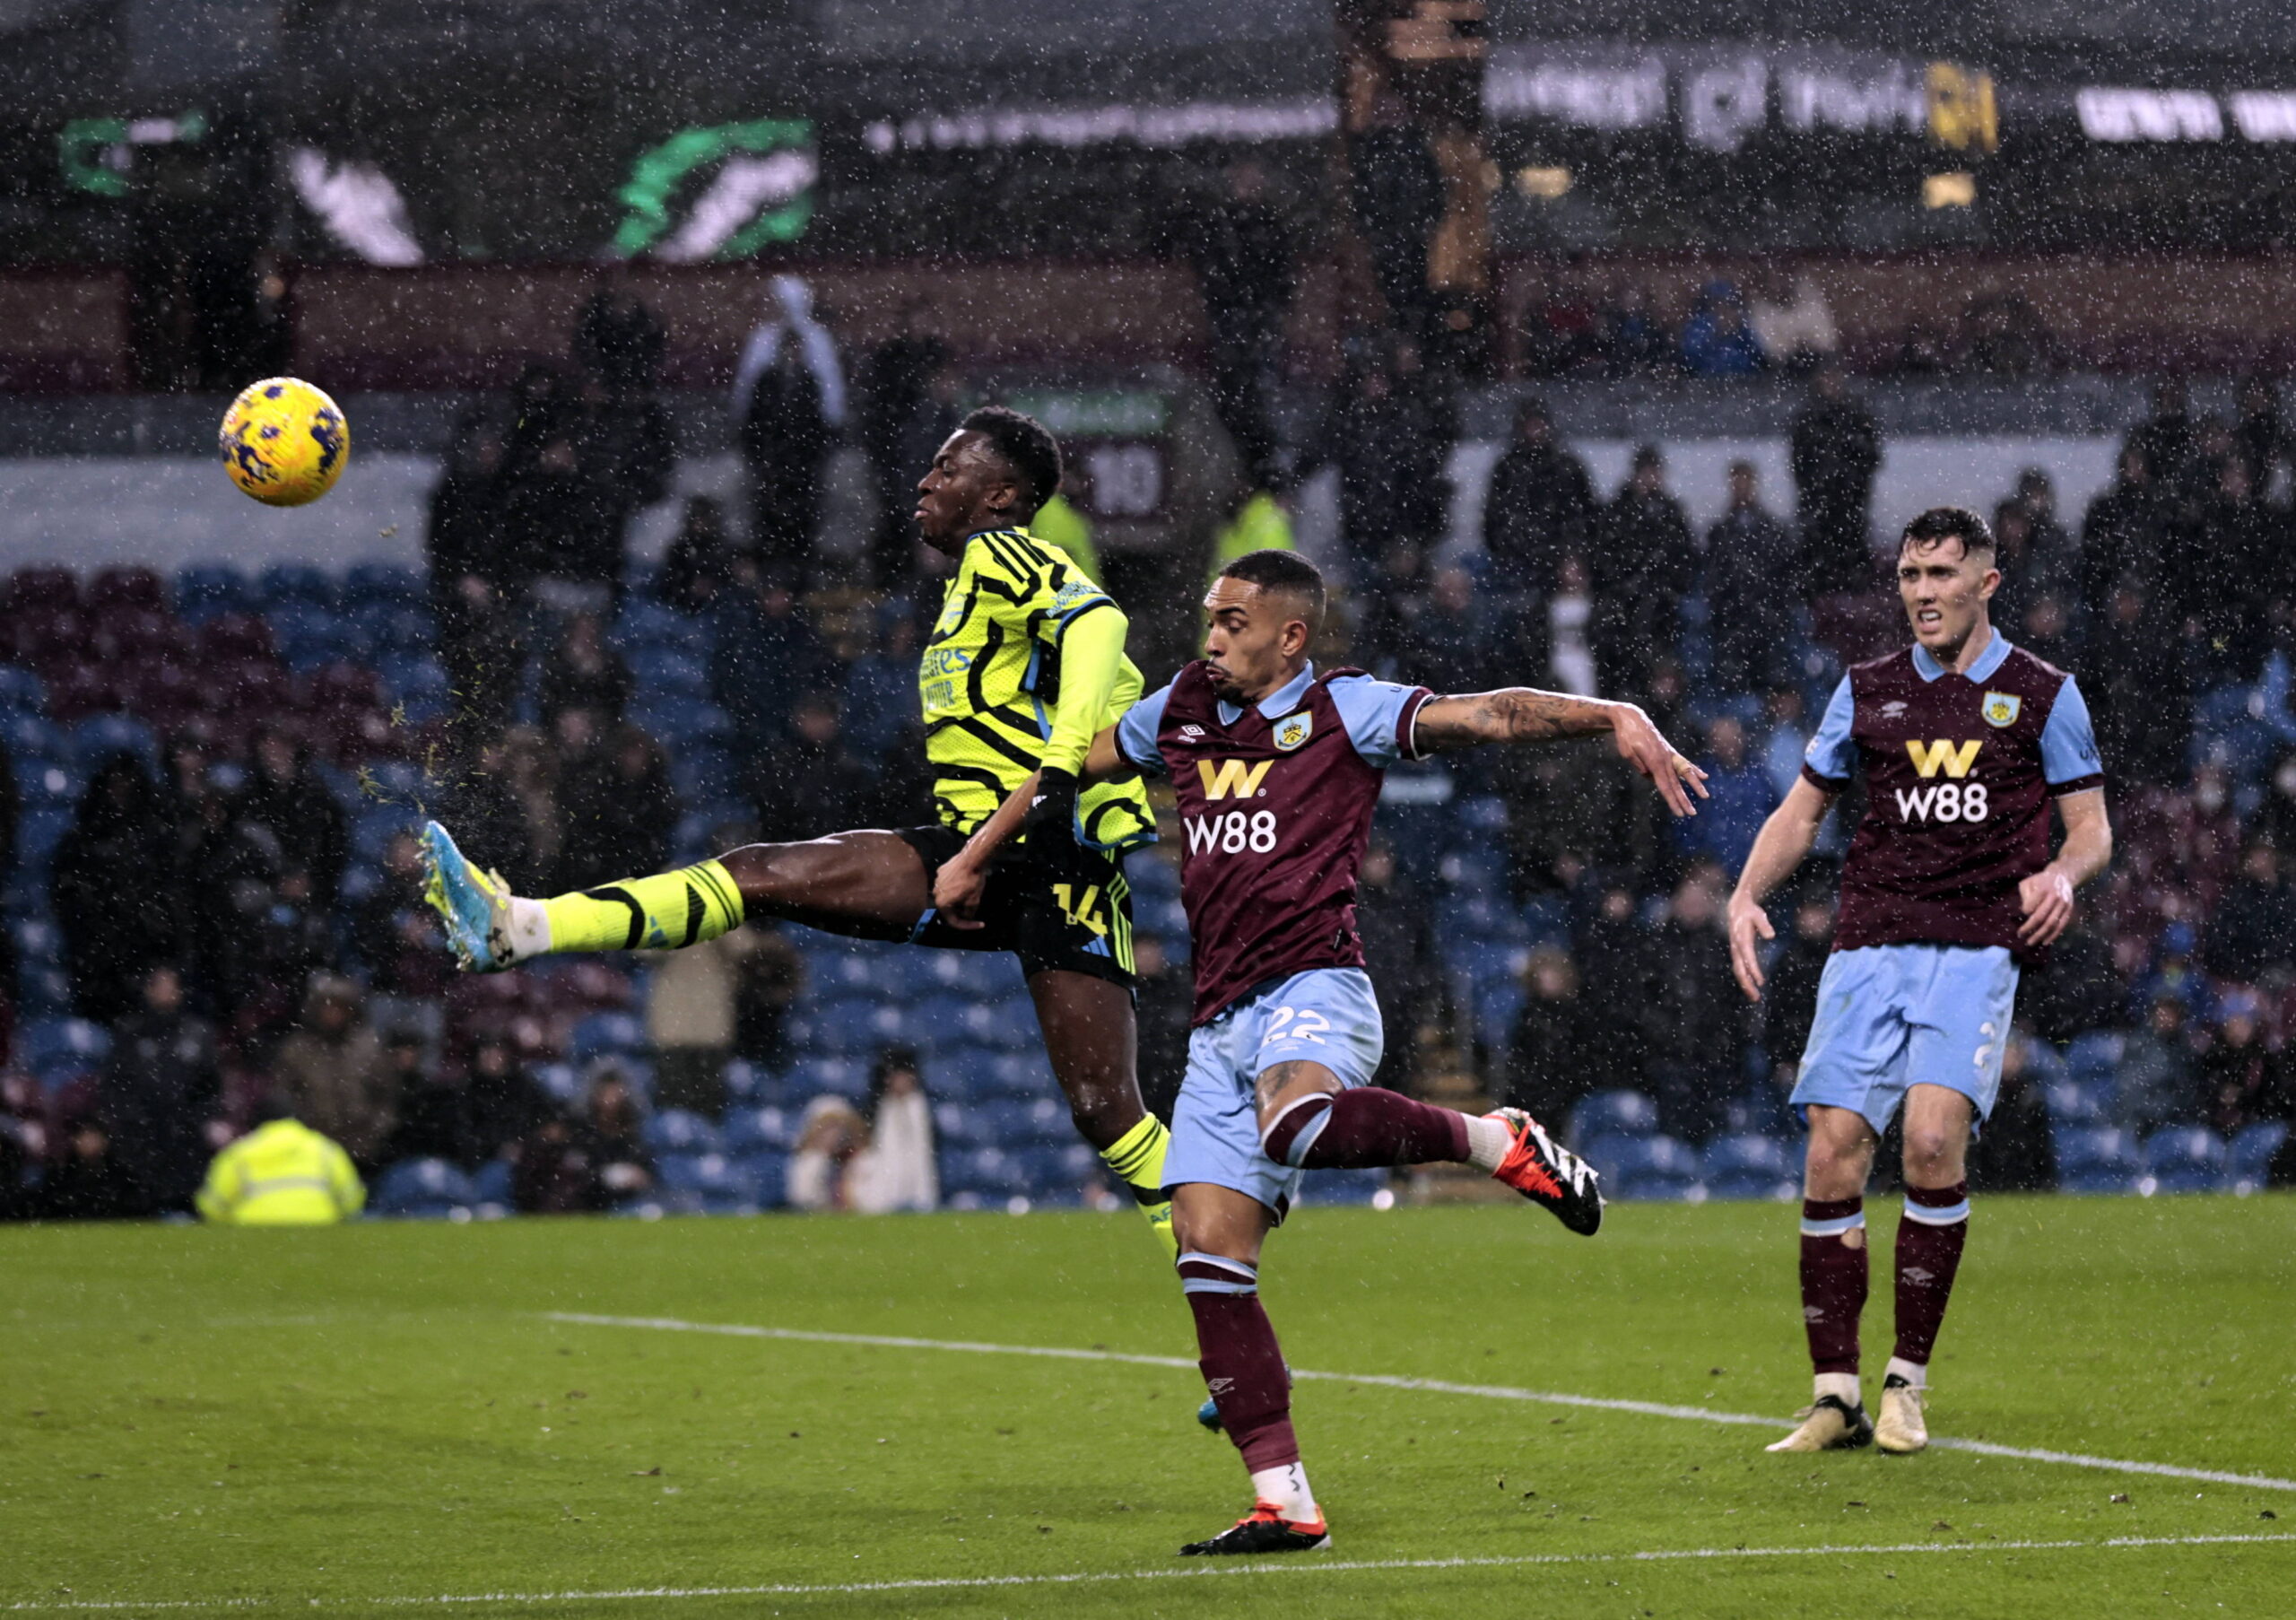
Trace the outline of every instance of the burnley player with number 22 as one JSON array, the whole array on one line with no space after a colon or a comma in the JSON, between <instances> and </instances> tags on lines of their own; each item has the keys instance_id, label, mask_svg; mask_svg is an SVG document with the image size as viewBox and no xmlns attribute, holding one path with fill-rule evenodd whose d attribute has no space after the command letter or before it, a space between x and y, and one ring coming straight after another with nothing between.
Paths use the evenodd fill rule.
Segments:
<instances>
[{"instance_id":1,"label":"burnley player with number 22","mask_svg":"<svg viewBox=\"0 0 2296 1620\"><path fill-rule=\"evenodd\" d=\"M1635 706L1523 689L1447 697L1344 669L1318 673L1306 656L1325 607L1321 575L1293 552L1261 550L1229 563L1208 593L1206 655L1100 735L1085 764L1088 780L1155 772L1171 777L1186 838L1181 878L1194 960L1194 1027L1167 1160L1182 1286L1196 1321L1203 1372L1221 1424L1240 1451L1255 1493L1254 1511L1216 1537L1181 1549L1190 1555L1279 1552L1327 1546L1329 1531L1308 1484L1290 1415L1290 1375L1257 1291L1261 1249L1306 1170L1471 1163L1555 1214L1573 1232L1593 1234L1603 1214L1595 1172L1519 1110L1474 1117L1370 1085L1383 1050L1382 1023L1355 923L1356 883L1386 766L1441 749L1610 734L1620 755L1653 780L1677 815L1689 815L1704 780ZM944 875L935 902L961 914L989 850L1022 817L1017 794Z\"/></svg>"},{"instance_id":2,"label":"burnley player with number 22","mask_svg":"<svg viewBox=\"0 0 2296 1620\"><path fill-rule=\"evenodd\" d=\"M1747 996L1759 1000L1763 980L1758 940L1774 937L1761 902L1806 856L1833 801L1858 769L1866 774L1866 806L1842 869L1839 915L1792 1100L1809 1126L1799 1262L1803 1312L1814 1372L1814 1400L1771 1451L1805 1452L1867 1444L1905 1454L1926 1447L1927 1368L1969 1232L1965 1147L1997 1094L2021 964L2037 960L2072 919L2074 890L2103 870L2112 852L2101 767L2084 701L2072 677L2008 643L1989 623L1988 602L2000 583L1994 537L1981 517L1959 508L1935 508L1912 520L1902 535L1896 577L1916 644L1848 671L1806 751L1802 778L1761 829L1729 906L1733 967ZM1867 1418L1859 1390L1858 1325L1868 1286L1863 1195L1879 1138L1902 1106L1905 1205L1895 1239L1895 1351L1886 1368L1878 1424ZM2064 823L2063 847L2050 858L2050 803Z\"/></svg>"}]
</instances>

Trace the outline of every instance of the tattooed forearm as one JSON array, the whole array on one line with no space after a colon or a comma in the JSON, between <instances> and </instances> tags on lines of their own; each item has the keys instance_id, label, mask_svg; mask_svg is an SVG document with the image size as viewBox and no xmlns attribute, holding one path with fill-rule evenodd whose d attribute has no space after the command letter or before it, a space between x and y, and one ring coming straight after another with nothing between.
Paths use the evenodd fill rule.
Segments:
<instances>
[{"instance_id":1,"label":"tattooed forearm","mask_svg":"<svg viewBox=\"0 0 2296 1620\"><path fill-rule=\"evenodd\" d=\"M1443 697L1430 701L1419 716L1418 735L1421 745L1430 748L1587 736L1612 731L1615 703L1526 688L1511 688L1485 692Z\"/></svg>"}]
</instances>

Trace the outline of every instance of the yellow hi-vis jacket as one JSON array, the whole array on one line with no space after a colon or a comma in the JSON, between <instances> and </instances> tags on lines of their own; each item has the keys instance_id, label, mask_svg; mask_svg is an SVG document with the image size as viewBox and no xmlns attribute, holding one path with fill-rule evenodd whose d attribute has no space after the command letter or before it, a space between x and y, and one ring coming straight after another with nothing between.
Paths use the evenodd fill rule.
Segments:
<instances>
[{"instance_id":1,"label":"yellow hi-vis jacket","mask_svg":"<svg viewBox=\"0 0 2296 1620\"><path fill-rule=\"evenodd\" d=\"M1221 527L1215 537L1213 575L1242 555L1259 549L1296 550L1292 522L1274 496L1264 490L1251 495L1235 515Z\"/></svg>"},{"instance_id":2,"label":"yellow hi-vis jacket","mask_svg":"<svg viewBox=\"0 0 2296 1620\"><path fill-rule=\"evenodd\" d=\"M1062 551L1091 583L1105 587L1092 536L1091 521L1063 496L1056 492L1024 526L1032 536Z\"/></svg>"},{"instance_id":3,"label":"yellow hi-vis jacket","mask_svg":"<svg viewBox=\"0 0 2296 1620\"><path fill-rule=\"evenodd\" d=\"M196 1201L201 1216L220 1225L329 1225L361 1212L366 1192L347 1154L338 1144L292 1119L273 1120L227 1145L215 1156Z\"/></svg>"}]
</instances>

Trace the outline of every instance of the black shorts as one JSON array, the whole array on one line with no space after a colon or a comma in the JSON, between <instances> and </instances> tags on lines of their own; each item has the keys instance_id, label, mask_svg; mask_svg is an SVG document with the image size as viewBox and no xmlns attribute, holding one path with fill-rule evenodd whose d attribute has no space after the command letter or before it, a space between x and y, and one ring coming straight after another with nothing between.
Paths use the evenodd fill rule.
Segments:
<instances>
[{"instance_id":1,"label":"black shorts","mask_svg":"<svg viewBox=\"0 0 2296 1620\"><path fill-rule=\"evenodd\" d=\"M1131 901L1119 858L1066 840L1040 849L1032 844L1005 844L991 860L975 929L957 929L929 910L910 936L910 943L942 948L1013 952L1027 975L1055 969L1083 973L1130 988L1134 986ZM921 855L929 878L968 841L969 835L943 825L902 829L899 835Z\"/></svg>"}]
</instances>

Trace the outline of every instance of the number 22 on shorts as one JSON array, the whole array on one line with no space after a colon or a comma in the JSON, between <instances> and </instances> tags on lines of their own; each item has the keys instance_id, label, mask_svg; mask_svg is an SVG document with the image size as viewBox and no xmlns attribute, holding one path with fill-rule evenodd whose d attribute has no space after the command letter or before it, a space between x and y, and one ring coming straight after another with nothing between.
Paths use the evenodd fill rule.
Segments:
<instances>
[{"instance_id":1,"label":"number 22 on shorts","mask_svg":"<svg viewBox=\"0 0 2296 1620\"><path fill-rule=\"evenodd\" d=\"M1331 1028L1328 1018L1312 1010L1299 1010L1284 1005L1275 1009L1261 1044L1263 1048L1283 1041L1303 1041L1324 1045L1323 1033Z\"/></svg>"}]
</instances>

